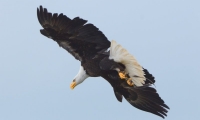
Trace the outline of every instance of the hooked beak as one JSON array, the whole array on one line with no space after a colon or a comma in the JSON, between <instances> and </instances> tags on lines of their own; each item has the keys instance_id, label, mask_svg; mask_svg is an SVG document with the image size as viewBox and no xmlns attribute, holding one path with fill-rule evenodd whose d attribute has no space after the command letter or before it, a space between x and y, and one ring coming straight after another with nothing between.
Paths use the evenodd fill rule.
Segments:
<instances>
[{"instance_id":1,"label":"hooked beak","mask_svg":"<svg viewBox=\"0 0 200 120\"><path fill-rule=\"evenodd\" d=\"M72 80L74 81L70 84L70 88L73 90L75 88L76 84L75 80Z\"/></svg>"}]
</instances>

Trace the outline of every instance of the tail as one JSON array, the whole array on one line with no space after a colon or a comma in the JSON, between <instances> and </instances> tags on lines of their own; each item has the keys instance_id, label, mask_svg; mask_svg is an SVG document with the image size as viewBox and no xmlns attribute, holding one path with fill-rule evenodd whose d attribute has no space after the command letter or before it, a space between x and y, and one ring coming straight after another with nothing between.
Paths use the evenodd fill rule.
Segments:
<instances>
[{"instance_id":1,"label":"tail","mask_svg":"<svg viewBox=\"0 0 200 120\"><path fill-rule=\"evenodd\" d=\"M109 59L113 59L114 61L122 64L126 67L125 72L129 74L129 75L132 79L133 83L137 86L142 86L144 85L146 80L144 71L142 70L145 70L141 67L143 66L140 66L136 59L125 49L120 45L118 44L113 40L112 42L111 40L110 54Z\"/></svg>"}]
</instances>

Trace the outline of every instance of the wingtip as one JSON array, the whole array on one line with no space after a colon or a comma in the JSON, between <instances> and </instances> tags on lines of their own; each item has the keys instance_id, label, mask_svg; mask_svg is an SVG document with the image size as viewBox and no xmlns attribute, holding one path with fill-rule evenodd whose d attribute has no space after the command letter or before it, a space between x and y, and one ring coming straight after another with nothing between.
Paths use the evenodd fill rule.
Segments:
<instances>
[{"instance_id":1,"label":"wingtip","mask_svg":"<svg viewBox=\"0 0 200 120\"><path fill-rule=\"evenodd\" d=\"M41 5L38 7L41 9L43 9L43 6Z\"/></svg>"},{"instance_id":2,"label":"wingtip","mask_svg":"<svg viewBox=\"0 0 200 120\"><path fill-rule=\"evenodd\" d=\"M41 4L37 9L37 16L40 23L41 23L42 18L43 8Z\"/></svg>"},{"instance_id":3,"label":"wingtip","mask_svg":"<svg viewBox=\"0 0 200 120\"><path fill-rule=\"evenodd\" d=\"M41 4L38 8L37 6L37 11L43 10L43 6Z\"/></svg>"}]
</instances>

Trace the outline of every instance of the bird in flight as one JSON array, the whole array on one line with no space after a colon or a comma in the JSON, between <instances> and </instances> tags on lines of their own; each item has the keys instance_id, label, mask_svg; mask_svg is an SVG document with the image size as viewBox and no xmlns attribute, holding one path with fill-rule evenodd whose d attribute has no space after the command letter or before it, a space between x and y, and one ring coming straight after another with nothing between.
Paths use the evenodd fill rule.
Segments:
<instances>
[{"instance_id":1,"label":"bird in flight","mask_svg":"<svg viewBox=\"0 0 200 120\"><path fill-rule=\"evenodd\" d=\"M96 27L92 24L86 22L88 21L78 17L71 19L65 15L61 14L53 13L47 11L47 9L40 6L37 10L37 14L38 20L41 25L44 28L40 30L41 34L55 41L61 47L67 51L78 60L82 63L77 74L72 81L69 88L73 89L89 77L101 77L108 81L112 87L117 100L120 102L122 102L123 97L133 106L141 110L152 113L161 117L166 118L169 107L166 105L157 92L151 85L155 83L154 77L149 73L147 69L143 68L137 61L128 51L115 41L113 40L110 42L104 34Z\"/></svg>"}]
</instances>

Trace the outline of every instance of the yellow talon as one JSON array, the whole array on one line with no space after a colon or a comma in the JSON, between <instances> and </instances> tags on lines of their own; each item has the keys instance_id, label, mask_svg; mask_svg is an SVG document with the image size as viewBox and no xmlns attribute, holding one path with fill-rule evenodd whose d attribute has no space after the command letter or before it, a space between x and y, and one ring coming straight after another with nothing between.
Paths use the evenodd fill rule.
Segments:
<instances>
[{"instance_id":1,"label":"yellow talon","mask_svg":"<svg viewBox=\"0 0 200 120\"><path fill-rule=\"evenodd\" d=\"M133 86L135 84L133 83L131 78L130 77L127 81L127 83L129 86Z\"/></svg>"},{"instance_id":2,"label":"yellow talon","mask_svg":"<svg viewBox=\"0 0 200 120\"><path fill-rule=\"evenodd\" d=\"M126 75L124 71L120 71L118 72L120 79L126 79Z\"/></svg>"}]
</instances>

